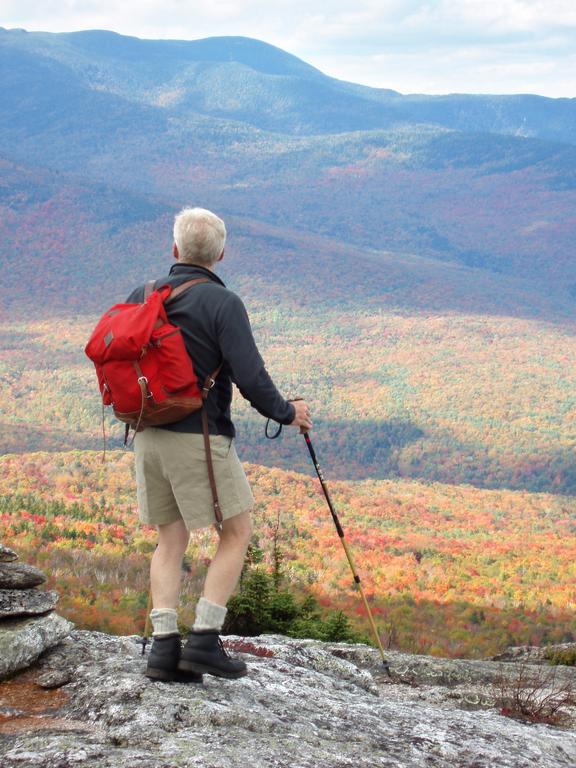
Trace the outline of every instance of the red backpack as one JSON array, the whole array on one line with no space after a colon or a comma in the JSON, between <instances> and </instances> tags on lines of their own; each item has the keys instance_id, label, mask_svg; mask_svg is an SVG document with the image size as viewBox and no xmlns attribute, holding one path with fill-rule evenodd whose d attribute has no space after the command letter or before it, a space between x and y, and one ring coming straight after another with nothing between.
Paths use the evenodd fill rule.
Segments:
<instances>
[{"instance_id":1,"label":"red backpack","mask_svg":"<svg viewBox=\"0 0 576 768\"><path fill-rule=\"evenodd\" d=\"M201 390L179 327L168 322L165 305L195 284L209 282L209 278L198 278L184 283L173 289L167 284L153 291L154 282L146 284L144 303L116 304L104 313L95 328L84 350L95 366L103 404L112 406L115 416L126 425L126 444L130 427L139 432L146 427L172 423L180 420L194 411L202 409L202 422L216 517L220 523L219 511L211 460L207 415L203 404L222 366L207 377Z\"/></svg>"}]
</instances>

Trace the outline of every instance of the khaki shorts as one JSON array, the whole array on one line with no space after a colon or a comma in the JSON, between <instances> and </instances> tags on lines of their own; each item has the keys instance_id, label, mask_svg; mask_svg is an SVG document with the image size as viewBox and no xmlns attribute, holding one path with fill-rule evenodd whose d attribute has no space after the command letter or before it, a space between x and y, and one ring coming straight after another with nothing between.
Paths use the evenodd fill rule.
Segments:
<instances>
[{"instance_id":1,"label":"khaki shorts","mask_svg":"<svg viewBox=\"0 0 576 768\"><path fill-rule=\"evenodd\" d=\"M203 436L199 434L174 432L169 430L150 427L136 434L134 443L139 516L142 523L153 525L163 525L182 519L189 530L210 526L215 523L212 496L208 475ZM242 466L238 458L232 437L210 435L210 442L220 508L224 520L252 509L254 498Z\"/></svg>"}]
</instances>

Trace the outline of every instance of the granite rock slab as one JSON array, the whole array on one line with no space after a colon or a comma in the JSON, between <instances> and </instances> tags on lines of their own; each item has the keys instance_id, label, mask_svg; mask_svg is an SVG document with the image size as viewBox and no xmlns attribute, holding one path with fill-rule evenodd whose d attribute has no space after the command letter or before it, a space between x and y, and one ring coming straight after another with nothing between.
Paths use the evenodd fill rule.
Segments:
<instances>
[{"instance_id":1,"label":"granite rock slab","mask_svg":"<svg viewBox=\"0 0 576 768\"><path fill-rule=\"evenodd\" d=\"M0 589L0 618L28 615L39 615L47 612L53 609L58 600L58 594L54 591L45 591L34 589Z\"/></svg>"},{"instance_id":2,"label":"granite rock slab","mask_svg":"<svg viewBox=\"0 0 576 768\"><path fill-rule=\"evenodd\" d=\"M72 623L52 612L44 616L30 618L8 619L0 622L0 680L31 665L43 652L64 640L69 634L73 627Z\"/></svg>"},{"instance_id":3,"label":"granite rock slab","mask_svg":"<svg viewBox=\"0 0 576 768\"><path fill-rule=\"evenodd\" d=\"M26 589L38 586L45 582L46 578L42 571L31 565L23 563L0 563L0 589Z\"/></svg>"},{"instance_id":4,"label":"granite rock slab","mask_svg":"<svg viewBox=\"0 0 576 768\"><path fill-rule=\"evenodd\" d=\"M18 559L18 554L11 549L0 543L0 563L5 563L12 562Z\"/></svg>"},{"instance_id":5,"label":"granite rock slab","mask_svg":"<svg viewBox=\"0 0 576 768\"><path fill-rule=\"evenodd\" d=\"M501 666L492 662L467 663L420 657L390 652L391 677L383 676L378 652L365 646L348 646L274 636L223 638L230 652L248 662L249 674L238 680L225 680L205 675L203 685L148 680L144 674L146 662L136 637L117 637L75 630L64 642L38 660L41 670L70 669L71 680L63 689L68 699L55 717L54 726L39 733L33 724L0 740L0 762L4 768L86 765L95 768L237 768L246 765L257 768L573 768L576 764L576 730L526 724L503 716L496 708L490 686L483 673Z\"/></svg>"},{"instance_id":6,"label":"granite rock slab","mask_svg":"<svg viewBox=\"0 0 576 768\"><path fill-rule=\"evenodd\" d=\"M520 663L524 662L532 664L548 664L550 656L556 653L576 653L576 642L567 642L565 643L555 644L542 647L530 646L515 646L509 647L504 651L492 657L492 661Z\"/></svg>"}]
</instances>

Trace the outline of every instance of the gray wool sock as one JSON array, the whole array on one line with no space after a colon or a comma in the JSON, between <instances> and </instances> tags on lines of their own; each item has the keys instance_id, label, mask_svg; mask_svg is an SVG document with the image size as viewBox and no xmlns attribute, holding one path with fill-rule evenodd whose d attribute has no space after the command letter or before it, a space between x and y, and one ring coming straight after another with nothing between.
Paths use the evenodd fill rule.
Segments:
<instances>
[{"instance_id":1,"label":"gray wool sock","mask_svg":"<svg viewBox=\"0 0 576 768\"><path fill-rule=\"evenodd\" d=\"M196 605L195 621L193 626L193 630L204 630L213 629L219 631L221 630L227 613L227 608L211 602L202 596Z\"/></svg>"},{"instance_id":2,"label":"gray wool sock","mask_svg":"<svg viewBox=\"0 0 576 768\"><path fill-rule=\"evenodd\" d=\"M150 616L153 628L153 637L160 637L179 633L177 622L177 611L174 609L152 609Z\"/></svg>"}]
</instances>

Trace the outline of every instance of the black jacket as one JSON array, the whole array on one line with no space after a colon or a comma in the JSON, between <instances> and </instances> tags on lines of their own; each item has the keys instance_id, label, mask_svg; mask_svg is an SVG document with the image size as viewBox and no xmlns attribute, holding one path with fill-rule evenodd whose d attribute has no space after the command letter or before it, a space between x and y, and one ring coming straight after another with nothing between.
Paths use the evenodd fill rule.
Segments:
<instances>
[{"instance_id":1,"label":"black jacket","mask_svg":"<svg viewBox=\"0 0 576 768\"><path fill-rule=\"evenodd\" d=\"M187 350L190 355L201 386L206 376L214 372L223 360L223 367L207 399L207 410L210 433L234 437L235 431L231 418L232 382L236 384L241 393L260 414L283 424L292 423L295 413L294 406L281 396L268 373L254 339L246 310L241 299L226 287L217 275L201 266L178 263L173 265L168 276L156 281L155 286L169 284L175 287L186 281L200 277L208 277L211 282L194 285L166 305L169 320L181 328ZM202 433L200 411L191 414L181 421L162 427L172 431ZM144 301L144 285L133 291L127 299L128 303Z\"/></svg>"}]
</instances>

